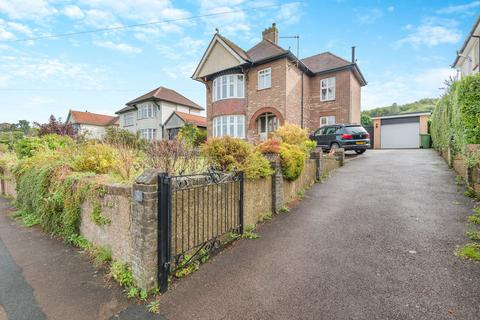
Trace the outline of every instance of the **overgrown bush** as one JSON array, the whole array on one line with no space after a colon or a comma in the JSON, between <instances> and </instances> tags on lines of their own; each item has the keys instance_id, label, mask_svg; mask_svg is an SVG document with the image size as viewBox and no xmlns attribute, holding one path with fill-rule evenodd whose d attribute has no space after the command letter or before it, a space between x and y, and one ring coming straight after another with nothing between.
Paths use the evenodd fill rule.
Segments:
<instances>
[{"instance_id":1,"label":"overgrown bush","mask_svg":"<svg viewBox=\"0 0 480 320\"><path fill-rule=\"evenodd\" d=\"M257 146L258 150L263 154L278 154L280 153L280 149L281 141L277 139L267 139L267 140L263 142Z\"/></svg>"},{"instance_id":2,"label":"overgrown bush","mask_svg":"<svg viewBox=\"0 0 480 320\"><path fill-rule=\"evenodd\" d=\"M246 179L256 179L268 176L273 173L268 160L259 152L254 150L254 147L243 140L226 136L221 138L213 138L202 145L202 155L204 155L211 165L218 170L225 171L241 170L245 172Z\"/></svg>"},{"instance_id":3,"label":"overgrown bush","mask_svg":"<svg viewBox=\"0 0 480 320\"><path fill-rule=\"evenodd\" d=\"M204 161L199 156L199 151L191 145L186 143L179 139L174 140L167 140L153 141L146 150L146 163L147 167L158 169L170 174L183 174L196 173L200 171L204 171Z\"/></svg>"},{"instance_id":4,"label":"overgrown bush","mask_svg":"<svg viewBox=\"0 0 480 320\"><path fill-rule=\"evenodd\" d=\"M480 144L480 74L476 74L464 78L452 84L441 99L438 102L432 114L430 130L432 136L433 146L437 149L444 150L450 145L454 154L465 154L467 144Z\"/></svg>"},{"instance_id":5,"label":"overgrown bush","mask_svg":"<svg viewBox=\"0 0 480 320\"><path fill-rule=\"evenodd\" d=\"M139 135L126 130L122 129L112 126L107 128L103 139L105 143L115 146L125 147L133 149L144 150L148 147L148 142L144 139L140 139Z\"/></svg>"},{"instance_id":6,"label":"overgrown bush","mask_svg":"<svg viewBox=\"0 0 480 320\"><path fill-rule=\"evenodd\" d=\"M207 137L207 131L203 129L201 129L194 125L189 123L188 123L179 129L178 139L182 140L186 143L191 145L198 146L206 141Z\"/></svg>"},{"instance_id":7,"label":"overgrown bush","mask_svg":"<svg viewBox=\"0 0 480 320\"><path fill-rule=\"evenodd\" d=\"M79 147L77 155L74 157L73 164L75 171L84 172L93 172L99 174L103 174L111 172L115 168L117 167L118 157L118 153L116 149L109 145L95 142L87 142Z\"/></svg>"},{"instance_id":8,"label":"overgrown bush","mask_svg":"<svg viewBox=\"0 0 480 320\"><path fill-rule=\"evenodd\" d=\"M304 168L305 162L307 158L307 154L302 146L288 144L283 142L280 147L280 158L283 176L288 180L294 180L298 178L302 172Z\"/></svg>"},{"instance_id":9,"label":"overgrown bush","mask_svg":"<svg viewBox=\"0 0 480 320\"><path fill-rule=\"evenodd\" d=\"M35 152L49 150L55 150L68 147L73 147L74 143L73 139L67 136L62 136L54 134L51 134L40 137L25 137L19 140L15 145L15 150L19 158L29 157L33 156Z\"/></svg>"},{"instance_id":10,"label":"overgrown bush","mask_svg":"<svg viewBox=\"0 0 480 320\"><path fill-rule=\"evenodd\" d=\"M275 137L285 143L293 145L302 145L309 140L307 130L303 129L298 126L293 124L285 123L286 124L280 127L275 131L274 136Z\"/></svg>"}]
</instances>

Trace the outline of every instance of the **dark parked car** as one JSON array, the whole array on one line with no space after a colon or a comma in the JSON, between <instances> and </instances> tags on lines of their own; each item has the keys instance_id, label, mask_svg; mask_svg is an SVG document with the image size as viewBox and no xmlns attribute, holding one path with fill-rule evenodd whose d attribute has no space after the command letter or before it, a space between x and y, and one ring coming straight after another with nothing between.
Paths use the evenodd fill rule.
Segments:
<instances>
[{"instance_id":1,"label":"dark parked car","mask_svg":"<svg viewBox=\"0 0 480 320\"><path fill-rule=\"evenodd\" d=\"M343 148L346 150L353 150L358 154L364 153L370 146L370 135L361 125L355 124L345 125L340 124L336 125L329 125L323 126L314 132L310 137L311 140L316 141L318 146L322 147L322 149L327 150L338 148Z\"/></svg>"}]
</instances>

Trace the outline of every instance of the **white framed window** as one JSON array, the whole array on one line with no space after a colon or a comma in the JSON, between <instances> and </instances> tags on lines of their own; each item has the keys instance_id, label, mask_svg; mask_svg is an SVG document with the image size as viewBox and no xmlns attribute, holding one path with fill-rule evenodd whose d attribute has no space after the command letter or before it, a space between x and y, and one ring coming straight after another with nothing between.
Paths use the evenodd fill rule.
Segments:
<instances>
[{"instance_id":1,"label":"white framed window","mask_svg":"<svg viewBox=\"0 0 480 320\"><path fill-rule=\"evenodd\" d=\"M320 82L320 95L321 101L328 101L335 100L335 96L336 78L334 77L329 77L331 78L322 79Z\"/></svg>"},{"instance_id":2,"label":"white framed window","mask_svg":"<svg viewBox=\"0 0 480 320\"><path fill-rule=\"evenodd\" d=\"M156 109L157 109L154 103L145 103L138 106L138 119L143 119L156 117Z\"/></svg>"},{"instance_id":3,"label":"white framed window","mask_svg":"<svg viewBox=\"0 0 480 320\"><path fill-rule=\"evenodd\" d=\"M258 90L267 89L267 88L271 88L271 68L266 68L268 69L265 69L258 71L258 87L257 85Z\"/></svg>"},{"instance_id":4,"label":"white framed window","mask_svg":"<svg viewBox=\"0 0 480 320\"><path fill-rule=\"evenodd\" d=\"M258 123L258 129L260 137L260 141L261 139L263 141L267 139L269 134L272 133L277 130L278 126L278 120L276 116L274 114L270 113L265 113L260 116L259 117L257 121Z\"/></svg>"},{"instance_id":5,"label":"white framed window","mask_svg":"<svg viewBox=\"0 0 480 320\"><path fill-rule=\"evenodd\" d=\"M134 124L134 114L133 112L129 112L124 115L124 126L130 126Z\"/></svg>"},{"instance_id":6,"label":"white framed window","mask_svg":"<svg viewBox=\"0 0 480 320\"><path fill-rule=\"evenodd\" d=\"M321 117L320 118L320 126L328 125L332 125L336 123L335 116L323 116Z\"/></svg>"},{"instance_id":7,"label":"white framed window","mask_svg":"<svg viewBox=\"0 0 480 320\"><path fill-rule=\"evenodd\" d=\"M139 129L140 137L149 141L155 140L156 138L156 132L157 130L153 128L148 128L144 129Z\"/></svg>"},{"instance_id":8,"label":"white framed window","mask_svg":"<svg viewBox=\"0 0 480 320\"><path fill-rule=\"evenodd\" d=\"M224 99L235 98L244 98L244 75L240 74L233 74L231 75L225 75L217 77L213 81L213 88L212 97L213 101L216 101Z\"/></svg>"},{"instance_id":9,"label":"white framed window","mask_svg":"<svg viewBox=\"0 0 480 320\"><path fill-rule=\"evenodd\" d=\"M226 116L218 116L213 119L213 133L214 137L218 137L229 136L239 138L245 138L245 116L241 115L228 115Z\"/></svg>"}]
</instances>

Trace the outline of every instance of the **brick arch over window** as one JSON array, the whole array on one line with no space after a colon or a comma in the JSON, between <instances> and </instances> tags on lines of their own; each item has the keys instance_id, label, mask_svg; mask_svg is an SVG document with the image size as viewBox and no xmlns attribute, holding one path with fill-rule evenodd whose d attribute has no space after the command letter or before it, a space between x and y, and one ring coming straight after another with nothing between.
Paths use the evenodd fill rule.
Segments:
<instances>
[{"instance_id":1,"label":"brick arch over window","mask_svg":"<svg viewBox=\"0 0 480 320\"><path fill-rule=\"evenodd\" d=\"M282 115L276 108L270 107L267 107L257 110L251 118L249 124L249 129L254 129L256 126L256 122L259 116L260 116L265 113L270 113L274 114L277 118L280 126L284 124L284 119Z\"/></svg>"}]
</instances>

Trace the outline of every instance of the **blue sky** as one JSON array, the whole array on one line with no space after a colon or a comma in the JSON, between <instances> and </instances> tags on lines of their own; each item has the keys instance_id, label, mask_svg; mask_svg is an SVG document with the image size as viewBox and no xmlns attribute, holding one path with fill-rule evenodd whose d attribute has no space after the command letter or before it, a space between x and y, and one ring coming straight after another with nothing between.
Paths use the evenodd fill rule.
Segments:
<instances>
[{"instance_id":1,"label":"blue sky","mask_svg":"<svg viewBox=\"0 0 480 320\"><path fill-rule=\"evenodd\" d=\"M332 1L224 0L177 1L163 0L86 0L72 1L50 0L0 0L0 122L15 122L20 119L45 122L50 114L65 118L70 109L112 114L130 100L159 86L175 89L201 105L205 106L205 90L203 84L189 79L216 29L246 50L260 40L262 29L276 22L282 36L300 35L300 56L304 57L325 51L330 51L350 60L350 47L356 44L358 63L368 82L362 91L362 109L413 101L421 98L438 96L444 80L455 72L449 67L480 11L480 1L379 1L342 0ZM20 39L172 19L184 19L173 22L119 30L31 41L13 42ZM281 38L280 45L295 52L295 41ZM213 13L225 13L220 15L201 17Z\"/></svg>"}]
</instances>

